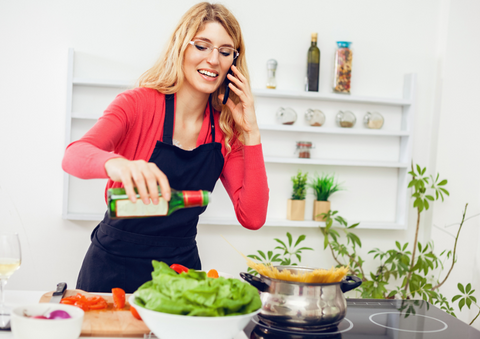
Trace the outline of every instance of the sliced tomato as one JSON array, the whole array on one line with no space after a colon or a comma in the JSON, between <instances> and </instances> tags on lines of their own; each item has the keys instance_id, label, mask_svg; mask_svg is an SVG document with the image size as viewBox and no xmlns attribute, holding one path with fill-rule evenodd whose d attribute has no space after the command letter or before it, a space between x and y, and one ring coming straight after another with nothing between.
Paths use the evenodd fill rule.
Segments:
<instances>
[{"instance_id":1,"label":"sliced tomato","mask_svg":"<svg viewBox=\"0 0 480 339\"><path fill-rule=\"evenodd\" d=\"M112 290L113 300L115 308L120 309L124 307L125 305L125 292L123 289L119 288L113 288Z\"/></svg>"},{"instance_id":2,"label":"sliced tomato","mask_svg":"<svg viewBox=\"0 0 480 339\"><path fill-rule=\"evenodd\" d=\"M142 320L142 319L135 308L134 307L130 307L130 310L132 314L136 319L141 320Z\"/></svg>"},{"instance_id":3,"label":"sliced tomato","mask_svg":"<svg viewBox=\"0 0 480 339\"><path fill-rule=\"evenodd\" d=\"M169 267L171 268L177 272L179 274L183 272L187 273L188 272L188 268L182 265L178 264L173 264Z\"/></svg>"}]
</instances>

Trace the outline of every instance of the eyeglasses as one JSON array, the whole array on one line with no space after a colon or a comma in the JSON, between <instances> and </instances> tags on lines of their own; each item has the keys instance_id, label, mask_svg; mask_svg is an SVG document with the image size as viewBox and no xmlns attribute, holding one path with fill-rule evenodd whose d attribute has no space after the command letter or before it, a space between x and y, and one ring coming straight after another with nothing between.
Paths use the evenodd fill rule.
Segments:
<instances>
[{"instance_id":1,"label":"eyeglasses","mask_svg":"<svg viewBox=\"0 0 480 339\"><path fill-rule=\"evenodd\" d=\"M230 47L217 47L210 43L205 41L198 40L194 40L189 42L189 44L193 46L199 51L206 54L212 53L213 49L217 49L220 55L226 59L234 60L238 57L239 53L238 51Z\"/></svg>"}]
</instances>

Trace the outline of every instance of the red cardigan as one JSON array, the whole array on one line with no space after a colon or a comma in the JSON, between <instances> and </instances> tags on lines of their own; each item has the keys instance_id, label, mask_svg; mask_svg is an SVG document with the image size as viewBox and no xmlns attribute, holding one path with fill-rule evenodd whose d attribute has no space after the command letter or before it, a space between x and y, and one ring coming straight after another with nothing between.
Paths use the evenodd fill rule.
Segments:
<instances>
[{"instance_id":1,"label":"red cardigan","mask_svg":"<svg viewBox=\"0 0 480 339\"><path fill-rule=\"evenodd\" d=\"M149 160L154 149L157 140L162 141L165 106L165 96L156 90L147 88L137 88L120 93L114 101L110 104L96 124L80 139L67 146L62 164L63 170L72 175L83 179L108 178L104 165L107 160L118 157L123 157L129 160ZM220 178L233 203L238 221L246 228L254 230L259 229L265 223L269 192L261 144L253 146L244 146L238 141L233 141L231 152L227 154L224 144L224 136L219 127L219 112L214 111L215 129L215 141L222 144L222 151L225 161ZM197 142L197 146L211 141L211 135L209 127L209 109L207 104L203 123ZM106 188L121 187L123 183L115 182L109 179Z\"/></svg>"}]
</instances>

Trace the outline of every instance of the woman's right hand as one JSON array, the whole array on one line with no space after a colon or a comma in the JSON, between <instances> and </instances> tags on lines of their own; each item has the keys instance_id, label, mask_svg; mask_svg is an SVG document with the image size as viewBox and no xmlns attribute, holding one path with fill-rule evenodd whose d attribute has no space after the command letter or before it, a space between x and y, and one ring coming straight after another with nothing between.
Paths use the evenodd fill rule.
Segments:
<instances>
[{"instance_id":1,"label":"woman's right hand","mask_svg":"<svg viewBox=\"0 0 480 339\"><path fill-rule=\"evenodd\" d=\"M147 162L143 160L137 160L131 161L124 158L114 158L106 161L105 165L105 169L110 179L116 182L122 182L130 201L136 203L136 194L134 188L136 186L141 199L145 204L149 204L150 198L155 206L159 202L157 185L159 185L164 199L169 201L171 196L171 191L168 179L164 173L159 169L155 163Z\"/></svg>"}]
</instances>

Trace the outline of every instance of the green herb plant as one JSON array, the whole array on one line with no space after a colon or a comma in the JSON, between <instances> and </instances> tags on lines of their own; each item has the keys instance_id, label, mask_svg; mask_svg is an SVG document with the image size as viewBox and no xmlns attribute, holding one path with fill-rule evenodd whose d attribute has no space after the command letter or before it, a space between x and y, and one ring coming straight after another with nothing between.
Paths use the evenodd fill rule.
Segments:
<instances>
[{"instance_id":1,"label":"green herb plant","mask_svg":"<svg viewBox=\"0 0 480 339\"><path fill-rule=\"evenodd\" d=\"M339 183L336 182L333 174L324 174L320 175L316 174L315 178L312 179L308 186L312 188L317 201L328 201L328 198L334 193L342 189Z\"/></svg>"},{"instance_id":2,"label":"green herb plant","mask_svg":"<svg viewBox=\"0 0 480 339\"><path fill-rule=\"evenodd\" d=\"M301 263L302 257L302 251L313 250L312 248L308 247L299 247L301 242L305 241L306 235L300 235L293 245L293 236L288 232L286 233L287 241L283 241L277 238L274 238L275 241L281 245L277 246L272 250L267 251L266 253L260 250L257 251L258 255L256 254L251 255L247 255L247 257L254 259L266 265L289 265L296 266ZM248 268L247 272L257 276L259 274L256 271L249 267ZM298 259L298 263L294 262Z\"/></svg>"},{"instance_id":3,"label":"green herb plant","mask_svg":"<svg viewBox=\"0 0 480 339\"><path fill-rule=\"evenodd\" d=\"M291 178L293 185L293 190L291 199L294 200L304 200L306 196L306 192L307 182L308 172L304 173L300 170L299 169L296 175L297 176L292 176Z\"/></svg>"}]
</instances>

